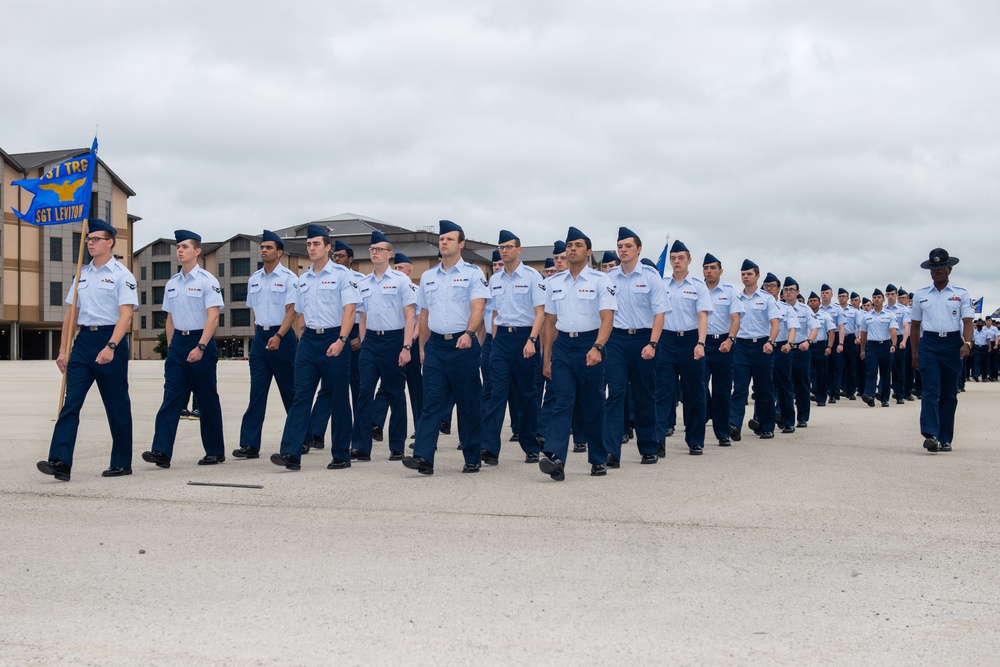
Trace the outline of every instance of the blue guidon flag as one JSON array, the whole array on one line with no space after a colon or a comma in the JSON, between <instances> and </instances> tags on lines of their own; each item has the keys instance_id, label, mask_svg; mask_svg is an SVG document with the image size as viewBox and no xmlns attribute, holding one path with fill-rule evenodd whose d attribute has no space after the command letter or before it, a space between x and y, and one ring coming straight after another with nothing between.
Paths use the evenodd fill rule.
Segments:
<instances>
[{"instance_id":1,"label":"blue guidon flag","mask_svg":"<svg viewBox=\"0 0 1000 667\"><path fill-rule=\"evenodd\" d=\"M89 212L98 143L96 136L89 153L67 159L55 165L40 178L15 180L10 184L18 186L34 194L30 206L23 214L12 207L13 212L21 219L31 224L41 226L71 223L87 219Z\"/></svg>"}]
</instances>

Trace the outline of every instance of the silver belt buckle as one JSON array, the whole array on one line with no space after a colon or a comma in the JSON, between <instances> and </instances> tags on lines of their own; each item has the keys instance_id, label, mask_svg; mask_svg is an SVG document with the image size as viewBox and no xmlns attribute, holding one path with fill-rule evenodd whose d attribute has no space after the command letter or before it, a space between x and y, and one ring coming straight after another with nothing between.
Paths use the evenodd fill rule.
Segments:
<instances>
[{"instance_id":1,"label":"silver belt buckle","mask_svg":"<svg viewBox=\"0 0 1000 667\"><path fill-rule=\"evenodd\" d=\"M949 337L948 336L948 332L938 332L938 337L943 338Z\"/></svg>"},{"instance_id":2,"label":"silver belt buckle","mask_svg":"<svg viewBox=\"0 0 1000 667\"><path fill-rule=\"evenodd\" d=\"M266 332L271 330L271 327L269 326L261 326L261 330Z\"/></svg>"},{"instance_id":3,"label":"silver belt buckle","mask_svg":"<svg viewBox=\"0 0 1000 667\"><path fill-rule=\"evenodd\" d=\"M452 334L443 334L443 339L447 341L450 341L454 339L454 335Z\"/></svg>"},{"instance_id":4,"label":"silver belt buckle","mask_svg":"<svg viewBox=\"0 0 1000 667\"><path fill-rule=\"evenodd\" d=\"M320 335L325 333L325 329L315 329L315 333Z\"/></svg>"},{"instance_id":5,"label":"silver belt buckle","mask_svg":"<svg viewBox=\"0 0 1000 667\"><path fill-rule=\"evenodd\" d=\"M575 338L579 337L579 332L567 332L568 337L571 338Z\"/></svg>"},{"instance_id":6,"label":"silver belt buckle","mask_svg":"<svg viewBox=\"0 0 1000 667\"><path fill-rule=\"evenodd\" d=\"M89 331L93 332L98 331L98 327L94 325L92 325L87 327Z\"/></svg>"},{"instance_id":7,"label":"silver belt buckle","mask_svg":"<svg viewBox=\"0 0 1000 667\"><path fill-rule=\"evenodd\" d=\"M183 336L189 336L190 334L190 330L184 330L179 333Z\"/></svg>"},{"instance_id":8,"label":"silver belt buckle","mask_svg":"<svg viewBox=\"0 0 1000 667\"><path fill-rule=\"evenodd\" d=\"M380 336L381 336L385 335L386 331L382 330L378 330L374 331L375 335Z\"/></svg>"},{"instance_id":9,"label":"silver belt buckle","mask_svg":"<svg viewBox=\"0 0 1000 667\"><path fill-rule=\"evenodd\" d=\"M637 331L636 329L628 329L627 331L628 335L635 335Z\"/></svg>"}]
</instances>

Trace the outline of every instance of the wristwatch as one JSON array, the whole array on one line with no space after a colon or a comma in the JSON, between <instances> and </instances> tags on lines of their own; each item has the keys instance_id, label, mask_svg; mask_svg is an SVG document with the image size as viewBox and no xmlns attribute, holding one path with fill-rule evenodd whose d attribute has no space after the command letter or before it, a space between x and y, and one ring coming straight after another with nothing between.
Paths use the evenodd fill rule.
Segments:
<instances>
[{"instance_id":1,"label":"wristwatch","mask_svg":"<svg viewBox=\"0 0 1000 667\"><path fill-rule=\"evenodd\" d=\"M657 349L658 347L658 341L649 341L648 345L654 349Z\"/></svg>"},{"instance_id":2,"label":"wristwatch","mask_svg":"<svg viewBox=\"0 0 1000 667\"><path fill-rule=\"evenodd\" d=\"M204 344L200 343L196 345L198 349L204 352L205 351L207 346Z\"/></svg>"},{"instance_id":3,"label":"wristwatch","mask_svg":"<svg viewBox=\"0 0 1000 667\"><path fill-rule=\"evenodd\" d=\"M728 339L731 343L735 343L736 341L736 337L732 336L729 336Z\"/></svg>"},{"instance_id":4,"label":"wristwatch","mask_svg":"<svg viewBox=\"0 0 1000 667\"><path fill-rule=\"evenodd\" d=\"M699 345L704 347L707 344L703 341L697 341L695 345L698 346L700 346Z\"/></svg>"},{"instance_id":5,"label":"wristwatch","mask_svg":"<svg viewBox=\"0 0 1000 667\"><path fill-rule=\"evenodd\" d=\"M113 342L108 342L106 346L111 349L114 350L117 348L117 344Z\"/></svg>"},{"instance_id":6,"label":"wristwatch","mask_svg":"<svg viewBox=\"0 0 1000 667\"><path fill-rule=\"evenodd\" d=\"M464 333L469 335L470 339L474 339L475 337L475 332L471 330L466 330Z\"/></svg>"},{"instance_id":7,"label":"wristwatch","mask_svg":"<svg viewBox=\"0 0 1000 667\"><path fill-rule=\"evenodd\" d=\"M348 342L348 337L342 335L338 337L338 340L345 343Z\"/></svg>"},{"instance_id":8,"label":"wristwatch","mask_svg":"<svg viewBox=\"0 0 1000 667\"><path fill-rule=\"evenodd\" d=\"M412 349L412 345L410 344L405 344L404 346L403 344L403 349L408 350L408 351Z\"/></svg>"},{"instance_id":9,"label":"wristwatch","mask_svg":"<svg viewBox=\"0 0 1000 667\"><path fill-rule=\"evenodd\" d=\"M591 346L599 351L603 351L604 347L604 345L599 343L596 343Z\"/></svg>"},{"instance_id":10,"label":"wristwatch","mask_svg":"<svg viewBox=\"0 0 1000 667\"><path fill-rule=\"evenodd\" d=\"M776 341L774 340L768 340L767 343L773 347L774 346Z\"/></svg>"},{"instance_id":11,"label":"wristwatch","mask_svg":"<svg viewBox=\"0 0 1000 667\"><path fill-rule=\"evenodd\" d=\"M538 337L536 336L529 336L528 340L533 344L537 344L538 342Z\"/></svg>"}]
</instances>

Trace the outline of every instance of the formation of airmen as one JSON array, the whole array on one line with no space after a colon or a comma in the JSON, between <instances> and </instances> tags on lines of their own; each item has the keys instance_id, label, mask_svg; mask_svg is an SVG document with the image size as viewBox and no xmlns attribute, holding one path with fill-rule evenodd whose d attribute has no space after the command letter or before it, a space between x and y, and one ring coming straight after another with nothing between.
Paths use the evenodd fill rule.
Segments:
<instances>
[{"instance_id":1,"label":"formation of airmen","mask_svg":"<svg viewBox=\"0 0 1000 667\"><path fill-rule=\"evenodd\" d=\"M281 264L282 238L265 229L260 244L263 267L249 278L247 302L254 312L255 332L249 357L250 395L234 458L259 459L267 397L273 380L287 412L280 445L269 461L288 470L300 470L304 455L330 441L330 470L372 459L373 443L387 437L389 458L423 475L433 475L439 434L448 432L456 408L464 474L499 464L503 423L509 407L511 429L526 461L554 480L564 480L571 437L574 452L586 452L593 477L621 466L624 445L634 438L641 464L657 464L677 426L677 405L681 403L685 442L691 455L702 455L707 438L727 448L750 432L764 440L808 427L812 405L823 407L846 398L884 407L921 398L920 429L928 452L952 451L955 409L966 357L986 360L997 347L998 333L973 324L969 292L948 282L957 259L937 247L920 267L930 270L933 284L912 294L890 284L867 299L840 287L835 304L829 284L804 297L795 278L765 274L748 258L740 266L741 288L723 281L723 262L706 253L700 278L691 272L692 254L680 240L672 243L663 275L642 253L642 240L625 226L618 229L617 252L604 254L601 272L591 267L592 243L584 232L571 226L540 273L520 261L521 241L514 232L500 230L491 276L461 258L466 236L459 225L443 219L439 229L440 262L412 283L412 262L376 230L370 238L371 275L352 271L353 249L316 224L307 228L308 269L298 276ZM65 402L54 430L48 458L36 467L59 480L69 481L80 410L91 385L97 381L112 432L111 464L102 476L132 475L132 424L128 390L126 337L137 301L134 276L114 258L115 228L91 219L86 240L92 259L71 287L66 302L79 304L65 316L57 365L66 376ZM218 465L226 460L216 369L219 354L213 337L224 305L218 280L198 265L202 239L192 231L175 232L180 270L165 286L168 351L164 367L164 394L145 461L169 469L180 416L192 392L200 409L200 431L205 454L198 465ZM411 455L406 453L407 390L415 423ZM75 326L80 330L68 359L66 345Z\"/></svg>"}]
</instances>

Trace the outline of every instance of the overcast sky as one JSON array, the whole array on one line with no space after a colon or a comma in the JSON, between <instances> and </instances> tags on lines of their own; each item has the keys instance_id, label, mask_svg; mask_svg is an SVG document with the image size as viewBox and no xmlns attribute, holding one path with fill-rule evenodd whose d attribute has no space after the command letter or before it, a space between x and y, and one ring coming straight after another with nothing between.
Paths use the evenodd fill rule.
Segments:
<instances>
[{"instance_id":1,"label":"overcast sky","mask_svg":"<svg viewBox=\"0 0 1000 667\"><path fill-rule=\"evenodd\" d=\"M735 284L743 257L757 260L763 270L796 277L807 292L824 281L865 293L892 281L912 290L930 282L918 265L936 245L961 258L953 280L1000 307L995 268L1000 168L1000 3L992 1L719 1L465 0L293 2L0 2L0 60L5 70L0 118L0 147L11 153L87 146L99 124L100 157L137 192L128 209L144 219L136 227L136 247L183 226L214 240L351 212L412 228L451 218L474 239L495 243L499 228L512 229L526 245L549 244L574 224L590 235L596 248L612 247L620 224L642 236L645 256L658 256L667 234L688 244L699 266L706 251L717 255Z\"/></svg>"}]
</instances>

